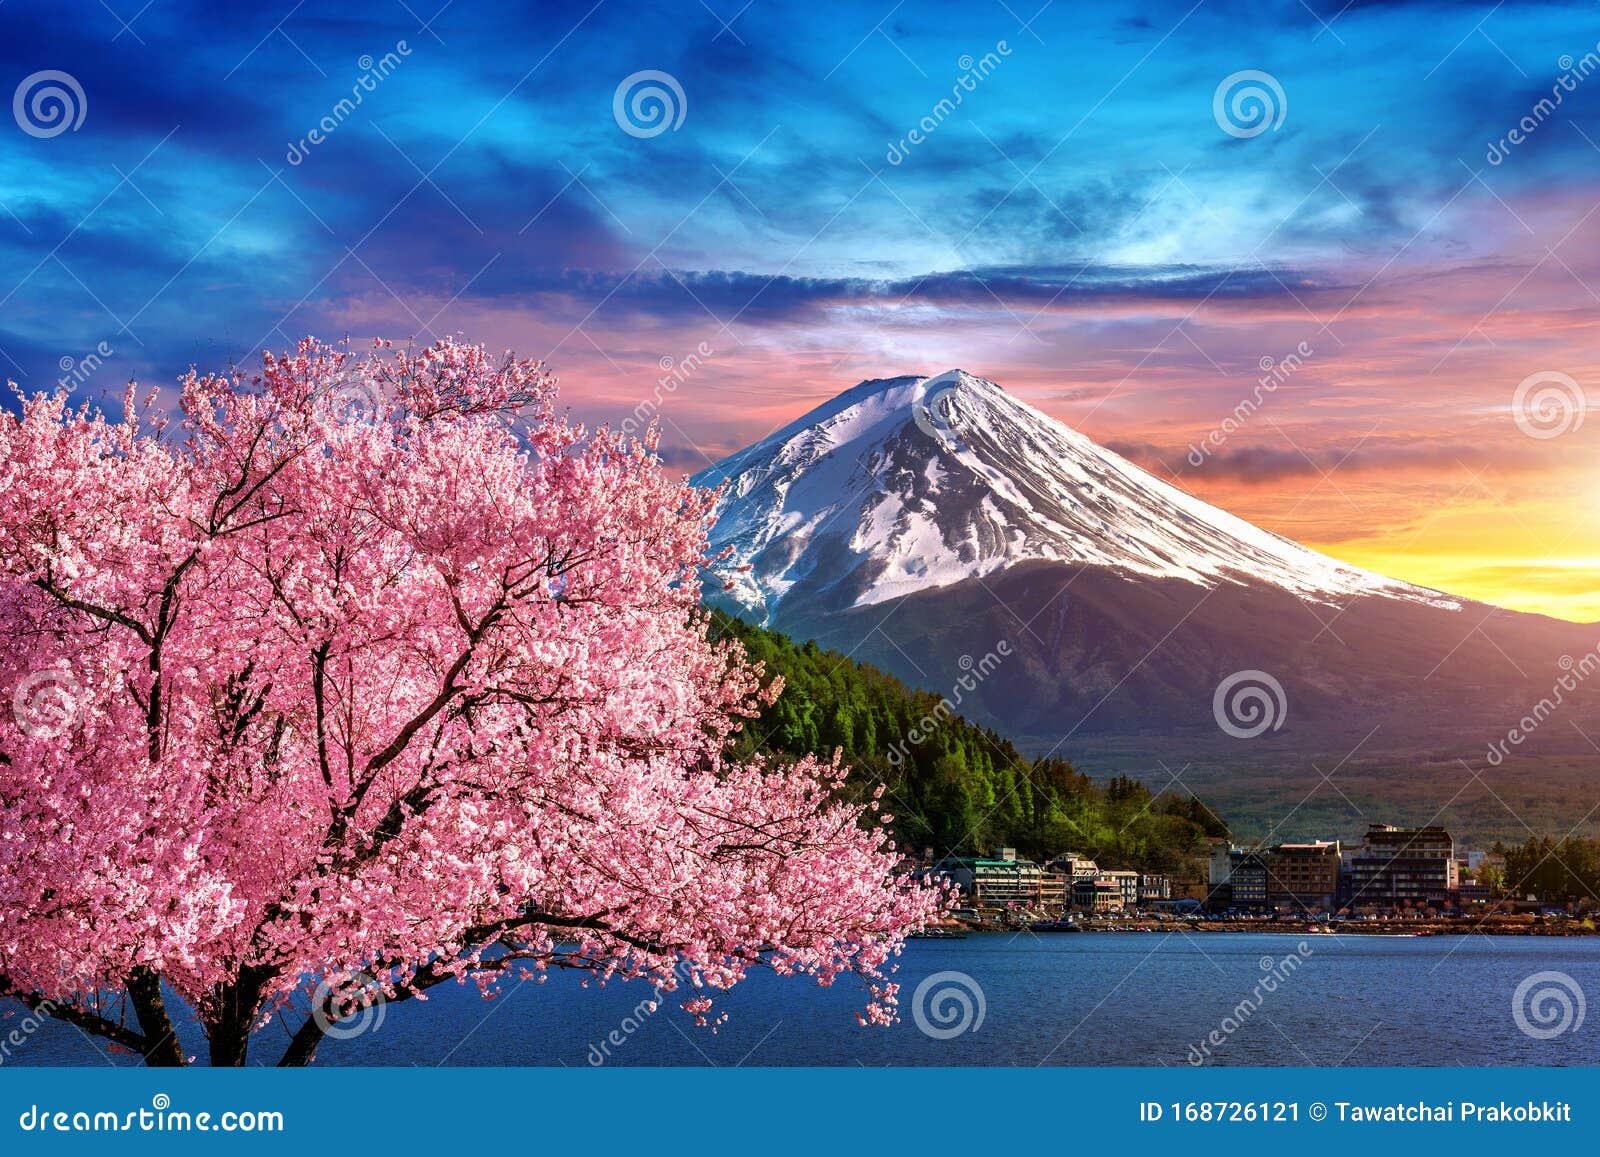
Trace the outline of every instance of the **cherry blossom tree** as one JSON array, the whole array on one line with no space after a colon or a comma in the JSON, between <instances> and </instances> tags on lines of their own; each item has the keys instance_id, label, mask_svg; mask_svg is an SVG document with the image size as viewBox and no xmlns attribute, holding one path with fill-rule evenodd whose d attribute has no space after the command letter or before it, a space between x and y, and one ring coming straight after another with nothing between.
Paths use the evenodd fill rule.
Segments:
<instances>
[{"instance_id":1,"label":"cherry blossom tree","mask_svg":"<svg viewBox=\"0 0 1600 1157\"><path fill-rule=\"evenodd\" d=\"M163 1065L185 1063L173 1026L191 1014L204 1027L212 1065L239 1065L273 1020L285 1028L282 1064L307 1064L325 1036L376 1006L418 997L440 982L477 983L491 996L500 976L564 968L658 984L704 1024L711 998L758 965L828 983L847 973L865 978L863 1022L893 1020L891 960L904 936L941 910L943 895L906 882L876 806L845 803L837 761L731 763L726 741L777 689L733 642L711 640L698 601L714 495L666 478L646 441L576 427L555 410L554 384L541 365L445 340L422 350L376 344L362 355L308 341L253 374L187 375L177 416L130 387L120 423L56 394L20 398L20 416L0 414L0 862L0 991Z\"/></svg>"}]
</instances>

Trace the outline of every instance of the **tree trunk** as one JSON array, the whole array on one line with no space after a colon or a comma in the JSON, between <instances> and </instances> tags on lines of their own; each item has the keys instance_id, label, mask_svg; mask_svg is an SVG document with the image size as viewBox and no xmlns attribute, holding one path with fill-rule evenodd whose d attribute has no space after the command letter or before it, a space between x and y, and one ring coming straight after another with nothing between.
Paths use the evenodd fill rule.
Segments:
<instances>
[{"instance_id":1,"label":"tree trunk","mask_svg":"<svg viewBox=\"0 0 1600 1157\"><path fill-rule=\"evenodd\" d=\"M303 1067L309 1065L314 1059L316 1050L324 1035L324 1030L315 1017L308 1017L306 1021L296 1033L278 1063L278 1067Z\"/></svg>"},{"instance_id":2,"label":"tree trunk","mask_svg":"<svg viewBox=\"0 0 1600 1157\"><path fill-rule=\"evenodd\" d=\"M255 1022L262 993L272 974L269 969L245 967L241 970L237 980L218 988L214 1013L206 1027L208 1036L211 1067L240 1067L246 1064L251 1032Z\"/></svg>"},{"instance_id":3,"label":"tree trunk","mask_svg":"<svg viewBox=\"0 0 1600 1157\"><path fill-rule=\"evenodd\" d=\"M142 1052L147 1065L153 1067L182 1066L186 1061L174 1027L165 1007L158 976L145 967L135 969L129 977L126 988L140 1024L144 1041Z\"/></svg>"},{"instance_id":4,"label":"tree trunk","mask_svg":"<svg viewBox=\"0 0 1600 1157\"><path fill-rule=\"evenodd\" d=\"M212 1067L241 1067L245 1065L249 1041L249 1023L230 1016L218 1023L208 1026L209 1048L209 1059Z\"/></svg>"}]
</instances>

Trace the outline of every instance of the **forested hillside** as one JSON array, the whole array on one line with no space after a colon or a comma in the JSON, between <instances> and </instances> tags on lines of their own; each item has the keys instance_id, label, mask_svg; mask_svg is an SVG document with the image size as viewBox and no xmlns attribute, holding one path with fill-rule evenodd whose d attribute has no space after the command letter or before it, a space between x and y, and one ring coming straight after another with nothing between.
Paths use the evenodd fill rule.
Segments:
<instances>
[{"instance_id":1,"label":"forested hillside","mask_svg":"<svg viewBox=\"0 0 1600 1157\"><path fill-rule=\"evenodd\" d=\"M1003 737L967 722L937 695L914 689L880 670L809 642L803 644L717 612L711 630L741 638L751 658L785 681L782 695L736 741L739 751L828 754L838 747L857 770L850 782L865 795L880 781L887 785L885 805L902 846L915 852L931 846L937 854L985 851L1003 844L1031 857L1048 857L1067 850L1087 853L1108 866L1169 872L1194 868L1208 838L1227 835L1225 823L1202 802L1179 789L1153 794L1143 783L1122 776L1100 786L1061 758L1027 760Z\"/></svg>"}]
</instances>

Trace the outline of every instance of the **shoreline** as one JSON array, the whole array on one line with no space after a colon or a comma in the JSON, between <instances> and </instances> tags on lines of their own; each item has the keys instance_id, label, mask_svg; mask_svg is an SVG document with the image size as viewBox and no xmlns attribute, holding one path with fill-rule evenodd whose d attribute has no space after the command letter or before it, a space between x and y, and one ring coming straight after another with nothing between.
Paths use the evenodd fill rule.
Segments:
<instances>
[{"instance_id":1,"label":"shoreline","mask_svg":"<svg viewBox=\"0 0 1600 1157\"><path fill-rule=\"evenodd\" d=\"M1579 919L1549 921L1526 917L1505 916L1488 918L1442 917L1414 920L1362 921L1213 921L1182 919L1142 919L1113 921L1081 919L1068 926L1041 927L1033 922L1011 924L977 921L952 922L926 930L919 938L932 939L960 938L968 935L1029 933L1042 936L1083 933L1129 933L1178 932L1204 934L1264 934L1304 936L1374 936L1413 937L1474 934L1490 936L1521 937L1535 936L1577 938L1600 935L1600 930Z\"/></svg>"}]
</instances>

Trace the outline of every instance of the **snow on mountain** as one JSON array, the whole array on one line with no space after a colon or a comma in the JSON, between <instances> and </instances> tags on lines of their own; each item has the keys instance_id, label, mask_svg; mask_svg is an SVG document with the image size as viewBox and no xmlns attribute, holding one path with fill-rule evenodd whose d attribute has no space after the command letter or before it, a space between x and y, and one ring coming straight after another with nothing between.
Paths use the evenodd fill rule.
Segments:
<instances>
[{"instance_id":1,"label":"snow on mountain","mask_svg":"<svg viewBox=\"0 0 1600 1157\"><path fill-rule=\"evenodd\" d=\"M697 485L727 484L712 542L751 569L734 575L729 597L751 616L770 623L786 601L796 598L839 608L868 605L986 575L1029 559L1105 568L1135 577L1176 578L1199 584L1266 584L1318 603L1341 604L1359 594L1460 609L1458 600L1347 565L1254 526L1174 487L1007 393L996 384L953 369L934 378L904 377L863 382L694 478Z\"/></svg>"}]
</instances>

